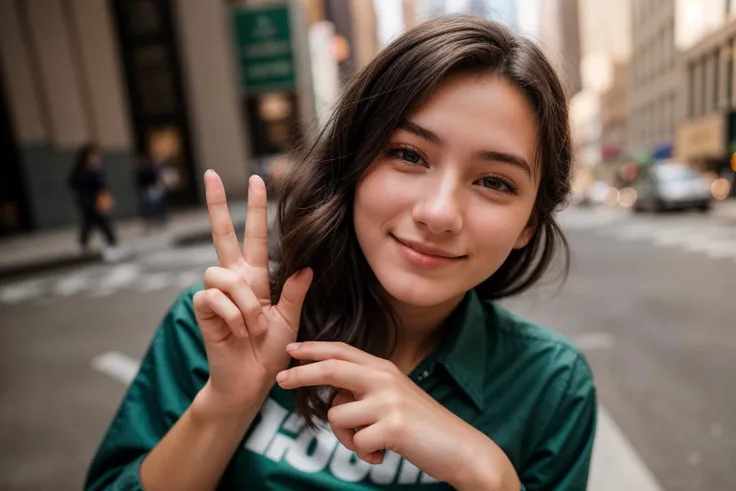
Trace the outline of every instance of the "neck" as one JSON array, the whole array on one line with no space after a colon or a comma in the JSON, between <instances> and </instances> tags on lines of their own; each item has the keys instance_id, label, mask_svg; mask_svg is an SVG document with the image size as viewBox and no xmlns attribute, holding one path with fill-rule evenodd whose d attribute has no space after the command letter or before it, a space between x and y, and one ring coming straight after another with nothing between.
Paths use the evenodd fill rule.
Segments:
<instances>
[{"instance_id":1,"label":"neck","mask_svg":"<svg viewBox=\"0 0 736 491\"><path fill-rule=\"evenodd\" d=\"M403 372L408 374L427 356L437 347L444 337L445 332L442 328L445 321L462 300L462 296L434 306L424 307L406 304L394 299L393 307L398 319L396 348L389 359Z\"/></svg>"}]
</instances>

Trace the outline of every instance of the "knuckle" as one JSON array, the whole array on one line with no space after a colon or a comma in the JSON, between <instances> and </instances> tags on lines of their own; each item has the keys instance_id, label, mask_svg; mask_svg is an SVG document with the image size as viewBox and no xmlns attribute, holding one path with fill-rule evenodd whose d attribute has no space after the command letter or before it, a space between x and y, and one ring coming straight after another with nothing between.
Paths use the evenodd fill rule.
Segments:
<instances>
[{"instance_id":1,"label":"knuckle","mask_svg":"<svg viewBox=\"0 0 736 491\"><path fill-rule=\"evenodd\" d=\"M384 401L385 409L384 407L385 412L389 414L400 413L403 403L402 398L396 391L391 391L384 396Z\"/></svg>"},{"instance_id":2,"label":"knuckle","mask_svg":"<svg viewBox=\"0 0 736 491\"><path fill-rule=\"evenodd\" d=\"M393 385L394 381L395 381L395 377L393 372L389 370L379 370L377 373L377 377L378 377L382 385L387 386Z\"/></svg>"},{"instance_id":3,"label":"knuckle","mask_svg":"<svg viewBox=\"0 0 736 491\"><path fill-rule=\"evenodd\" d=\"M213 281L214 281L217 274L217 267L211 266L210 265L205 271L203 276L204 278L205 285L207 286L211 285Z\"/></svg>"},{"instance_id":4,"label":"knuckle","mask_svg":"<svg viewBox=\"0 0 736 491\"><path fill-rule=\"evenodd\" d=\"M406 427L406 419L402 411L393 411L389 416L387 420L387 425L391 434L400 439L402 434Z\"/></svg>"},{"instance_id":5,"label":"knuckle","mask_svg":"<svg viewBox=\"0 0 736 491\"><path fill-rule=\"evenodd\" d=\"M331 378L337 375L339 369L339 365L337 360L331 359L325 361L322 369L325 376Z\"/></svg>"},{"instance_id":6,"label":"knuckle","mask_svg":"<svg viewBox=\"0 0 736 491\"><path fill-rule=\"evenodd\" d=\"M206 299L208 302L213 303L218 299L221 292L217 289L213 288L210 288L205 291Z\"/></svg>"},{"instance_id":7,"label":"knuckle","mask_svg":"<svg viewBox=\"0 0 736 491\"><path fill-rule=\"evenodd\" d=\"M250 285L248 281L246 276L243 274L237 274L233 281L234 285L233 285L235 288L242 289L250 288Z\"/></svg>"},{"instance_id":8,"label":"knuckle","mask_svg":"<svg viewBox=\"0 0 736 491\"><path fill-rule=\"evenodd\" d=\"M227 314L225 320L228 325L234 326L238 326L242 324L242 317L239 313L235 312L232 312Z\"/></svg>"},{"instance_id":9,"label":"knuckle","mask_svg":"<svg viewBox=\"0 0 736 491\"><path fill-rule=\"evenodd\" d=\"M341 356L345 356L348 354L349 346L349 345L342 341L341 341L337 343L336 348L337 354Z\"/></svg>"},{"instance_id":10,"label":"knuckle","mask_svg":"<svg viewBox=\"0 0 736 491\"><path fill-rule=\"evenodd\" d=\"M355 449L355 453L360 456L361 455L366 455L370 452L366 438L364 433L359 431L354 435L353 440L354 445Z\"/></svg>"}]
</instances>

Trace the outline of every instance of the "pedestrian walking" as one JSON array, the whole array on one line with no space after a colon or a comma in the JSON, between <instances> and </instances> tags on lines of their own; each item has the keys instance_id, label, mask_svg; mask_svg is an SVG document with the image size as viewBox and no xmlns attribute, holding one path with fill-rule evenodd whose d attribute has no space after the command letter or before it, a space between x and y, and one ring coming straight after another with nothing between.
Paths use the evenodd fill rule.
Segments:
<instances>
[{"instance_id":1,"label":"pedestrian walking","mask_svg":"<svg viewBox=\"0 0 736 491\"><path fill-rule=\"evenodd\" d=\"M120 257L114 228L109 215L114 205L114 201L106 182L101 168L103 157L102 150L95 143L87 143L79 149L74 165L68 179L68 183L75 196L75 201L80 213L81 220L79 236L80 249L82 253L87 253L90 234L94 229L98 229L103 233L107 246L104 252L105 259L112 262L117 261Z\"/></svg>"},{"instance_id":2,"label":"pedestrian walking","mask_svg":"<svg viewBox=\"0 0 736 491\"><path fill-rule=\"evenodd\" d=\"M91 466L85 489L134 489L363 490L367 489L550 490L585 490L595 432L596 398L593 377L581 351L563 336L505 310L495 301L527 290L541 278L558 252L566 256L566 243L554 215L569 195L572 158L568 105L562 83L538 46L497 23L461 16L431 20L406 32L382 50L348 87L328 128L288 176L279 205L280 242L274 265L268 265L266 187L258 176L250 177L244 245L237 243L221 179L211 170L204 177L212 234L220 265L207 270L202 283L181 294L165 316Z\"/></svg>"}]
</instances>

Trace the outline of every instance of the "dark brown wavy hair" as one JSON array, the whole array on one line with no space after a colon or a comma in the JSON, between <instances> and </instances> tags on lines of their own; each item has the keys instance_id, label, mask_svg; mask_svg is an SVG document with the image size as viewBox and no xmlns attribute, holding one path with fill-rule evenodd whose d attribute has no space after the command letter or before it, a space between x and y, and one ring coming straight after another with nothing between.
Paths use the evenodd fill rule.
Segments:
<instances>
[{"instance_id":1,"label":"dark brown wavy hair","mask_svg":"<svg viewBox=\"0 0 736 491\"><path fill-rule=\"evenodd\" d=\"M305 267L313 268L314 278L303 307L299 340L342 341L378 356L388 357L393 349L397 322L387 300L387 295L369 266L357 241L353 221L354 197L357 183L388 142L397 125L431 95L446 78L459 73L484 74L501 77L510 82L525 95L535 111L539 130L535 164L540 170L540 185L530 221L535 228L534 236L525 247L513 251L501 267L475 289L485 299L499 299L525 291L542 277L559 249L563 252L566 272L569 258L567 243L553 213L565 204L569 193L572 158L566 93L555 71L538 46L497 23L468 16L454 16L430 20L408 31L387 46L354 79L346 89L330 120L312 147L306 150L287 179L278 211L278 232L280 242L275 255L278 265L274 275L273 296L277 299L286 278ZM296 407L311 426L315 420L325 421L331 400L316 388L301 388L295 392Z\"/></svg>"}]
</instances>

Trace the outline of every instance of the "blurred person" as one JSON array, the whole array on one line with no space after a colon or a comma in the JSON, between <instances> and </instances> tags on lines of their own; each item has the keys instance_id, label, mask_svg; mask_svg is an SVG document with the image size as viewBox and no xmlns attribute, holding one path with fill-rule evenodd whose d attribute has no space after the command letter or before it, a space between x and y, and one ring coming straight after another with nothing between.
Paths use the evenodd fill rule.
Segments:
<instances>
[{"instance_id":1,"label":"blurred person","mask_svg":"<svg viewBox=\"0 0 736 491\"><path fill-rule=\"evenodd\" d=\"M87 143L80 148L76 156L76 160L67 182L75 195L75 200L81 214L81 223L79 237L80 248L82 253L87 253L89 237L92 230L97 227L103 234L108 247L103 252L105 260L113 262L119 259L120 253L117 247L116 235L109 214L115 204L105 180L101 167L103 156L101 148L94 143Z\"/></svg>"},{"instance_id":2,"label":"blurred person","mask_svg":"<svg viewBox=\"0 0 736 491\"><path fill-rule=\"evenodd\" d=\"M525 291L538 281L559 251L568 259L567 244L553 215L570 193L571 149L566 97L559 79L538 46L496 23L463 16L431 20L405 33L379 53L347 89L327 130L288 176L279 205L280 242L272 274L268 268L266 186L258 176L250 177L245 241L242 250L234 232L222 181L212 170L204 174L206 197L219 266L207 269L203 282L181 295L167 313L90 467L86 490L327 489L585 490L595 431L596 399L593 377L581 352L566 338L503 309L495 300Z\"/></svg>"},{"instance_id":3,"label":"blurred person","mask_svg":"<svg viewBox=\"0 0 736 491\"><path fill-rule=\"evenodd\" d=\"M164 182L160 166L145 154L138 155L136 174L136 180L141 208L141 214L144 220L146 232L148 232L156 225L165 225L167 217L167 188Z\"/></svg>"}]
</instances>

